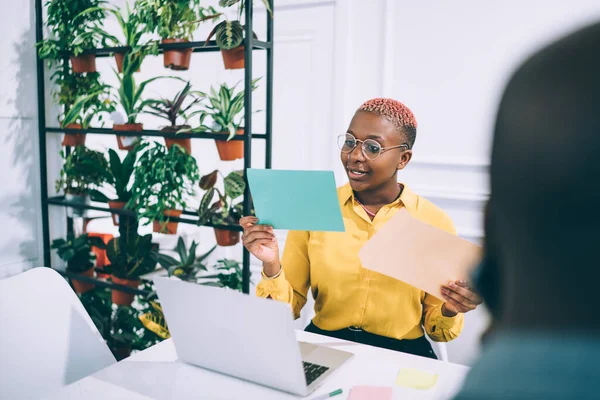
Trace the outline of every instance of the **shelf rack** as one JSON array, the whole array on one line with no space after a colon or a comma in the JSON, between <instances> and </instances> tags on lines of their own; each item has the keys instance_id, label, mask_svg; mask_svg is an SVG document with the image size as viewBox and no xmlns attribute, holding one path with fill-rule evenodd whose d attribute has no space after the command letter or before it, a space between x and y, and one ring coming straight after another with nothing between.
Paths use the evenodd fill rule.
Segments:
<instances>
[{"instance_id":1,"label":"shelf rack","mask_svg":"<svg viewBox=\"0 0 600 400\"><path fill-rule=\"evenodd\" d=\"M267 13L266 23L267 33L266 41L256 40L253 36L253 2L248 0L244 3L245 27L244 51L245 57L244 82L245 93L244 102L244 123L245 135L236 135L232 140L242 140L244 144L244 173L252 164L251 153L253 139L265 140L265 168L271 168L272 148L273 66L273 17ZM117 132L107 128L67 129L47 126L45 115L46 110L44 77L45 73L45 62L37 56L37 78L39 146L42 216L42 236L44 251L44 266L51 267L50 235L48 210L49 206L67 207L92 210L122 215L133 215L131 211L112 209L106 206L86 205L69 202L61 196L49 197L48 193L47 158L47 134L78 133L100 135L165 137L169 138L178 137L175 133L162 132L158 130L147 130L131 132L123 131ZM252 91L251 87L253 67L253 51L264 51L266 56L266 103L265 107L266 129L264 134L249 134L252 130ZM193 49L193 53L215 52L220 50L215 41L193 41L158 45L159 53L173 49ZM94 283L100 286L115 288L130 293L143 294L143 291L116 284L103 279L82 277L77 274L77 279ZM36 26L36 42L43 40L43 0L35 0ZM243 292L248 294L250 285L250 255L244 247L242 260L243 270ZM128 51L128 47L110 47L106 48L91 49L85 53L92 53L99 57L108 57L115 53ZM228 135L217 133L186 133L186 138L199 139L226 139ZM197 224L198 218L194 211L185 210L180 218L171 218L175 221L186 224ZM247 184L243 200L244 215L249 215L251 209L249 189ZM205 224L214 228L241 231L241 226L215 225ZM59 271L64 277L73 278L74 274ZM66 227L72 231L72 220L68 218ZM275 0L271 0L271 10Z\"/></svg>"}]
</instances>

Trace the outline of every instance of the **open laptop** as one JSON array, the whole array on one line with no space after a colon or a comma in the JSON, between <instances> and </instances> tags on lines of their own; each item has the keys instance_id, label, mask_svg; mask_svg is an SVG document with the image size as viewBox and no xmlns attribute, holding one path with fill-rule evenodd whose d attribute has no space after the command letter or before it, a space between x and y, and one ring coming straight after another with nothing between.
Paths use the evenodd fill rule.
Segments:
<instances>
[{"instance_id":1,"label":"open laptop","mask_svg":"<svg viewBox=\"0 0 600 400\"><path fill-rule=\"evenodd\" d=\"M154 281L159 299L179 358L184 362L297 395L306 396L312 392L335 370L352 357L352 353L296 341L291 307L285 303L246 295L232 290L196 284L158 276Z\"/></svg>"}]
</instances>

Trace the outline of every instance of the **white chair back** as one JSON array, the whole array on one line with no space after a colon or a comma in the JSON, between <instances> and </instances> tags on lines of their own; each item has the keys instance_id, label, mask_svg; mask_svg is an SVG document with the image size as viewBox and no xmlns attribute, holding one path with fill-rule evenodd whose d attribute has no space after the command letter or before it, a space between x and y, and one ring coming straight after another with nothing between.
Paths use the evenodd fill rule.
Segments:
<instances>
[{"instance_id":1,"label":"white chair back","mask_svg":"<svg viewBox=\"0 0 600 400\"><path fill-rule=\"evenodd\" d=\"M53 394L65 386L117 362L76 295L62 276L50 268L39 267L0 281L0 399L25 399L45 397Z\"/></svg>"}]
</instances>

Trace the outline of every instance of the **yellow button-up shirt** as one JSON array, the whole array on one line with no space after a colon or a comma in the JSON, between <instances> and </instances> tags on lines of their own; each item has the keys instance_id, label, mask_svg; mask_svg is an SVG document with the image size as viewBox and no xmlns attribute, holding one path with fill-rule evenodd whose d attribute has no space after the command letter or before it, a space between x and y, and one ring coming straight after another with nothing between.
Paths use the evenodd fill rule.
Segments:
<instances>
[{"instance_id":1,"label":"yellow button-up shirt","mask_svg":"<svg viewBox=\"0 0 600 400\"><path fill-rule=\"evenodd\" d=\"M357 327L374 334L399 339L415 339L424 335L424 329L434 341L448 341L458 336L463 327L463 313L451 318L443 316L441 312L443 302L410 285L362 267L358 254L359 250L401 207L405 207L413 217L454 234L456 230L451 220L445 213L430 202L414 193L405 184L401 195L396 201L380 209L372 221L355 199L351 187L347 184L337 190L346 232L323 232L289 231L282 259L282 270L278 278L270 279L263 277L256 290L258 296L271 298L289 303L297 319L306 301L309 287L315 300L315 311L314 324L323 330L337 330L349 327Z\"/></svg>"}]
</instances>

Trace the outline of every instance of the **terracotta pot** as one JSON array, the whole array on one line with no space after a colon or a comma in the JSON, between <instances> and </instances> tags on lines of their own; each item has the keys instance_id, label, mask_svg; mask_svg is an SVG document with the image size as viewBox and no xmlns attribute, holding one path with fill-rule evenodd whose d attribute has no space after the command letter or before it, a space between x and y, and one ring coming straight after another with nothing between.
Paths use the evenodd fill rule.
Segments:
<instances>
[{"instance_id":1,"label":"terracotta pot","mask_svg":"<svg viewBox=\"0 0 600 400\"><path fill-rule=\"evenodd\" d=\"M126 53L118 53L118 52L114 54L114 55L117 67L119 73L122 73L123 71L123 65L124 57ZM139 68L134 72L140 72L140 68Z\"/></svg>"},{"instance_id":2,"label":"terracotta pot","mask_svg":"<svg viewBox=\"0 0 600 400\"><path fill-rule=\"evenodd\" d=\"M245 46L241 45L235 48L227 50L221 49L222 56L225 69L244 69L245 65L245 58L244 47Z\"/></svg>"},{"instance_id":3,"label":"terracotta pot","mask_svg":"<svg viewBox=\"0 0 600 400\"><path fill-rule=\"evenodd\" d=\"M117 135L118 149L125 150L129 151L134 149L137 143L140 139L139 137L129 136L123 136ZM131 124L113 124L113 131L134 131L138 132L143 130L143 124L139 123L135 123Z\"/></svg>"},{"instance_id":4,"label":"terracotta pot","mask_svg":"<svg viewBox=\"0 0 600 400\"><path fill-rule=\"evenodd\" d=\"M232 140L228 141L224 140L215 140L219 154L221 160L226 161L230 161L243 158L244 156L244 141L240 140ZM238 129L236 132L237 135L244 135L244 129ZM227 132L220 132L223 133L229 133Z\"/></svg>"},{"instance_id":5,"label":"terracotta pot","mask_svg":"<svg viewBox=\"0 0 600 400\"><path fill-rule=\"evenodd\" d=\"M134 299L135 295L131 293L126 293L119 290L113 287L112 292L112 303L117 305L130 306ZM128 286L132 288L137 288L141 284L141 280L137 280L123 279L112 275L112 283Z\"/></svg>"},{"instance_id":6,"label":"terracotta pot","mask_svg":"<svg viewBox=\"0 0 600 400\"><path fill-rule=\"evenodd\" d=\"M164 58L164 67L169 68L175 70L188 70L191 59L191 55L194 49L188 48L189 49L164 50L163 56ZM178 43L189 42L188 40L182 39L163 39L162 42L163 44L174 43Z\"/></svg>"},{"instance_id":7,"label":"terracotta pot","mask_svg":"<svg viewBox=\"0 0 600 400\"><path fill-rule=\"evenodd\" d=\"M229 50L221 49L221 55L223 58L223 64L225 67L225 69L244 69L244 44L237 47Z\"/></svg>"},{"instance_id":8,"label":"terracotta pot","mask_svg":"<svg viewBox=\"0 0 600 400\"><path fill-rule=\"evenodd\" d=\"M96 54L85 54L84 55L74 56L70 56L71 65L74 73L83 73L96 72Z\"/></svg>"},{"instance_id":9,"label":"terracotta pot","mask_svg":"<svg viewBox=\"0 0 600 400\"><path fill-rule=\"evenodd\" d=\"M170 149L172 145L177 144L183 148L187 154L191 154L191 139L187 138L179 139L173 138L169 138L165 137L165 142L168 149ZM161 132L175 133L181 129L186 128L190 128L190 125L184 125L182 126L172 126L161 128ZM187 133L182 133L178 135L183 137Z\"/></svg>"},{"instance_id":10,"label":"terracotta pot","mask_svg":"<svg viewBox=\"0 0 600 400\"><path fill-rule=\"evenodd\" d=\"M80 281L75 278L71 278L71 281L73 286L76 293L84 293L90 291L96 286L92 283L84 282L85 281ZM78 273L78 275L85 276L91 278L93 278L94 274L94 267L92 267L84 272Z\"/></svg>"},{"instance_id":11,"label":"terracotta pot","mask_svg":"<svg viewBox=\"0 0 600 400\"><path fill-rule=\"evenodd\" d=\"M127 202L115 201L109 201L108 204L111 209L123 209L126 203ZM115 226L119 226L119 219L120 215L116 213L111 213L112 218L114 227Z\"/></svg>"},{"instance_id":12,"label":"terracotta pot","mask_svg":"<svg viewBox=\"0 0 600 400\"><path fill-rule=\"evenodd\" d=\"M223 247L232 246L240 242L240 232L236 231L218 229L214 228L216 240L218 245Z\"/></svg>"},{"instance_id":13,"label":"terracotta pot","mask_svg":"<svg viewBox=\"0 0 600 400\"><path fill-rule=\"evenodd\" d=\"M83 133L79 134L69 133L65 133L64 138L63 136L62 146L75 146L84 145L86 141L86 135ZM82 124L68 124L62 128L71 129L82 129Z\"/></svg>"},{"instance_id":14,"label":"terracotta pot","mask_svg":"<svg viewBox=\"0 0 600 400\"><path fill-rule=\"evenodd\" d=\"M102 249L92 246L92 250L96 256L96 267L103 267L109 263L106 253L106 249ZM105 233L91 232L87 234L90 237L97 237L101 238L104 243L107 244L113 238L113 234Z\"/></svg>"},{"instance_id":15,"label":"terracotta pot","mask_svg":"<svg viewBox=\"0 0 600 400\"><path fill-rule=\"evenodd\" d=\"M174 221L168 221L170 222L155 220L153 222L153 232L157 233L170 234L176 234L177 232L178 222ZM164 210L164 216L169 217L178 217L182 214L182 210Z\"/></svg>"}]
</instances>

